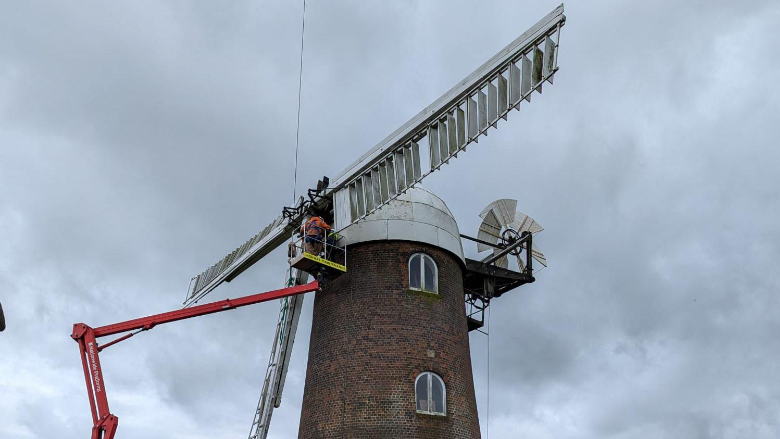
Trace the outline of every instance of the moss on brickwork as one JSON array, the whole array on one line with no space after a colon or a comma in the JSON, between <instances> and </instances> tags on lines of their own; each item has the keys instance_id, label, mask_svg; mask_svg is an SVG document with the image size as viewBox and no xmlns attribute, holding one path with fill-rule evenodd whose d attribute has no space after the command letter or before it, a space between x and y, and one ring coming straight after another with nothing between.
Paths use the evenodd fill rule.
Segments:
<instances>
[{"instance_id":1,"label":"moss on brickwork","mask_svg":"<svg viewBox=\"0 0 780 439\"><path fill-rule=\"evenodd\" d=\"M425 299L426 303L431 304L436 301L440 301L442 300L441 296L437 293L423 290L419 290L410 288L406 288L406 293L409 295L417 296L421 297Z\"/></svg>"}]
</instances>

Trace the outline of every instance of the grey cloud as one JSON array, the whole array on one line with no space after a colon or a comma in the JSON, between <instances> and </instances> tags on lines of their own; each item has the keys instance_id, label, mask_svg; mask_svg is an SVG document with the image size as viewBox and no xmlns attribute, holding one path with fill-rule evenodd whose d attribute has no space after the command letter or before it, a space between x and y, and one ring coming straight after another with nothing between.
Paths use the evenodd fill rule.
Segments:
<instances>
[{"instance_id":1,"label":"grey cloud","mask_svg":"<svg viewBox=\"0 0 780 439\"><path fill-rule=\"evenodd\" d=\"M451 207L465 233L476 231L479 211L495 198L510 197L547 229L537 239L550 262L533 283L501 298L491 315L490 430L491 437L705 438L778 437L780 390L776 376L780 276L774 266L780 255L777 95L779 8L772 2L613 2L568 3L560 56L561 69L553 84L425 184ZM9 327L0 337L0 437L82 437L90 422L75 345L68 336L73 321L98 325L178 307L189 279L263 227L291 200L300 35L300 4L276 1L220 5L195 2L70 5L34 2L0 5L0 289ZM307 8L298 193L324 174L332 176L474 69L558 3L460 2L309 2ZM127 437L225 437L245 434L260 390L277 311L269 304L153 329L104 352L111 404ZM310 328L311 300L306 300L282 407L276 411L270 438L296 438ZM277 252L212 295L215 300L276 288L284 281L282 252ZM471 345L483 433L487 422L486 336L471 334Z\"/></svg>"}]
</instances>

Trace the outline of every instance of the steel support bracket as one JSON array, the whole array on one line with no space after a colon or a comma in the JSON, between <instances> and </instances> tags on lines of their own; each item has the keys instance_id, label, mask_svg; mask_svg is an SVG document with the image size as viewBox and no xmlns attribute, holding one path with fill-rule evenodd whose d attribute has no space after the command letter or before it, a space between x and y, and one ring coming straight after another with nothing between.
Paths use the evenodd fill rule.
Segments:
<instances>
[{"instance_id":1,"label":"steel support bracket","mask_svg":"<svg viewBox=\"0 0 780 439\"><path fill-rule=\"evenodd\" d=\"M89 328L90 327L83 323L77 323L73 325L73 330L71 336L74 340L79 340L77 339L83 338Z\"/></svg>"},{"instance_id":2,"label":"steel support bracket","mask_svg":"<svg viewBox=\"0 0 780 439\"><path fill-rule=\"evenodd\" d=\"M113 439L115 434L118 427L118 417L112 414L106 416L95 425L92 430L92 439Z\"/></svg>"}]
</instances>

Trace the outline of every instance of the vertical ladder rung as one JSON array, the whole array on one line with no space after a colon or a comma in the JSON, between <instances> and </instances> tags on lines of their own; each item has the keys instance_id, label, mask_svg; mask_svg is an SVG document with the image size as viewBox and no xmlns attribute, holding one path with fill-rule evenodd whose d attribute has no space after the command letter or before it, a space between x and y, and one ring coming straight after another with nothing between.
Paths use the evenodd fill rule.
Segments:
<instances>
[{"instance_id":1,"label":"vertical ladder rung","mask_svg":"<svg viewBox=\"0 0 780 439\"><path fill-rule=\"evenodd\" d=\"M466 134L465 117L465 113L463 109L459 106L456 111L457 127L458 131L457 136L457 142L458 148L464 148L466 144Z\"/></svg>"},{"instance_id":2,"label":"vertical ladder rung","mask_svg":"<svg viewBox=\"0 0 780 439\"><path fill-rule=\"evenodd\" d=\"M384 162L379 165L378 170L380 181L381 197L384 203L388 200L390 196L389 194L387 173L387 169L386 162Z\"/></svg>"},{"instance_id":3,"label":"vertical ladder rung","mask_svg":"<svg viewBox=\"0 0 780 439\"><path fill-rule=\"evenodd\" d=\"M360 216L358 212L357 203L356 190L355 183L349 185L349 190L350 210L352 222Z\"/></svg>"},{"instance_id":4,"label":"vertical ladder rung","mask_svg":"<svg viewBox=\"0 0 780 439\"><path fill-rule=\"evenodd\" d=\"M396 180L398 187L398 193L402 193L406 188L406 183L404 167L405 167L403 154L401 151L397 151L394 153L395 161Z\"/></svg>"},{"instance_id":5,"label":"vertical ladder rung","mask_svg":"<svg viewBox=\"0 0 780 439\"><path fill-rule=\"evenodd\" d=\"M497 87L490 81L487 86L488 94L488 122L495 127L495 123L498 118L497 108L498 110L498 94Z\"/></svg>"},{"instance_id":6,"label":"vertical ladder rung","mask_svg":"<svg viewBox=\"0 0 780 439\"><path fill-rule=\"evenodd\" d=\"M438 132L440 151L440 155L442 162L446 161L448 155L448 141L446 124L443 120L439 120L438 125Z\"/></svg>"},{"instance_id":7,"label":"vertical ladder rung","mask_svg":"<svg viewBox=\"0 0 780 439\"><path fill-rule=\"evenodd\" d=\"M513 108L519 104L521 97L521 74L520 70L513 61L509 66L510 78L509 90L510 100L510 104Z\"/></svg>"},{"instance_id":8,"label":"vertical ladder rung","mask_svg":"<svg viewBox=\"0 0 780 439\"><path fill-rule=\"evenodd\" d=\"M410 146L403 149L405 168L406 186L411 187L414 182L414 165L411 151Z\"/></svg>"},{"instance_id":9,"label":"vertical ladder rung","mask_svg":"<svg viewBox=\"0 0 780 439\"><path fill-rule=\"evenodd\" d=\"M478 112L477 105L473 98L469 97L467 100L468 124L468 134L469 140L476 140L477 135L479 130L478 127Z\"/></svg>"},{"instance_id":10,"label":"vertical ladder rung","mask_svg":"<svg viewBox=\"0 0 780 439\"><path fill-rule=\"evenodd\" d=\"M386 199L383 199L381 193L381 184L378 167L374 167L371 172L371 176L373 192L373 196L375 204L378 208Z\"/></svg>"},{"instance_id":11,"label":"vertical ladder rung","mask_svg":"<svg viewBox=\"0 0 780 439\"><path fill-rule=\"evenodd\" d=\"M362 179L363 179L364 192L365 196L366 209L366 213L370 212L374 209L375 203L374 205L372 183L370 173L363 175Z\"/></svg>"},{"instance_id":12,"label":"vertical ladder rung","mask_svg":"<svg viewBox=\"0 0 780 439\"><path fill-rule=\"evenodd\" d=\"M545 38L544 49L544 53L546 54L545 61L543 65L543 76L548 77L547 81L551 84L553 83L553 77L549 75L551 75L554 69L555 57L555 52L556 48L555 44L552 40L548 34Z\"/></svg>"},{"instance_id":13,"label":"vertical ladder rung","mask_svg":"<svg viewBox=\"0 0 780 439\"><path fill-rule=\"evenodd\" d=\"M507 111L508 107L507 98L507 81L503 74L499 74L497 78L498 91L498 113L503 116L504 120L507 120Z\"/></svg>"},{"instance_id":14,"label":"vertical ladder rung","mask_svg":"<svg viewBox=\"0 0 780 439\"><path fill-rule=\"evenodd\" d=\"M390 197L394 197L397 193L396 176L393 157L392 155L387 158L386 162L388 183L388 191Z\"/></svg>"},{"instance_id":15,"label":"vertical ladder rung","mask_svg":"<svg viewBox=\"0 0 780 439\"><path fill-rule=\"evenodd\" d=\"M535 86L536 84L536 91L540 93L542 92L543 64L543 58L544 60L543 52L536 47L534 47L533 56L533 68L532 81Z\"/></svg>"},{"instance_id":16,"label":"vertical ladder rung","mask_svg":"<svg viewBox=\"0 0 780 439\"><path fill-rule=\"evenodd\" d=\"M419 150L419 145L415 142L411 142L411 148L412 156L414 160L414 170L413 174L415 182L416 181L422 178L421 168L421 158Z\"/></svg>"},{"instance_id":17,"label":"vertical ladder rung","mask_svg":"<svg viewBox=\"0 0 780 439\"><path fill-rule=\"evenodd\" d=\"M532 77L532 63L530 59L525 55L523 55L522 60L522 77L521 90L522 96L525 96L525 98L529 103L531 100L531 96L530 92L532 89L533 84Z\"/></svg>"},{"instance_id":18,"label":"vertical ladder rung","mask_svg":"<svg viewBox=\"0 0 780 439\"><path fill-rule=\"evenodd\" d=\"M479 130L484 131L487 127L488 123L487 118L487 103L486 94L480 89L477 94L478 108L478 114Z\"/></svg>"},{"instance_id":19,"label":"vertical ladder rung","mask_svg":"<svg viewBox=\"0 0 780 439\"><path fill-rule=\"evenodd\" d=\"M364 199L363 182L362 178L358 178L355 183L357 204L358 218L364 216L366 212L365 209Z\"/></svg>"},{"instance_id":20,"label":"vertical ladder rung","mask_svg":"<svg viewBox=\"0 0 780 439\"><path fill-rule=\"evenodd\" d=\"M438 136L438 131L437 126L433 125L428 128L428 136L430 163L432 171L440 164L442 159L440 155Z\"/></svg>"},{"instance_id":21,"label":"vertical ladder rung","mask_svg":"<svg viewBox=\"0 0 780 439\"><path fill-rule=\"evenodd\" d=\"M451 112L447 116L448 148L449 146L448 155L449 157L456 153L458 149L457 138L457 130L455 117Z\"/></svg>"}]
</instances>

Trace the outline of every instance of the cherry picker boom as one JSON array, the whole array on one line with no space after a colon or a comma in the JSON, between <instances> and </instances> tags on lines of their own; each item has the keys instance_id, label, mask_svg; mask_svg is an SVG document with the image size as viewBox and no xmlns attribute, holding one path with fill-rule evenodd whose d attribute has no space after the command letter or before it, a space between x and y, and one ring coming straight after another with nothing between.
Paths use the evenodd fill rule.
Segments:
<instances>
[{"instance_id":1,"label":"cherry picker boom","mask_svg":"<svg viewBox=\"0 0 780 439\"><path fill-rule=\"evenodd\" d=\"M252 295L234 299L229 299L140 318L94 328L82 323L74 323L71 337L78 343L93 420L91 439L113 439L118 426L118 417L110 412L102 370L100 364L99 354L103 349L125 340L142 331L147 331L158 325L228 310L240 307L315 291L319 288L319 283L315 281L310 283ZM123 333L128 333L102 345L98 345L97 338Z\"/></svg>"}]
</instances>

